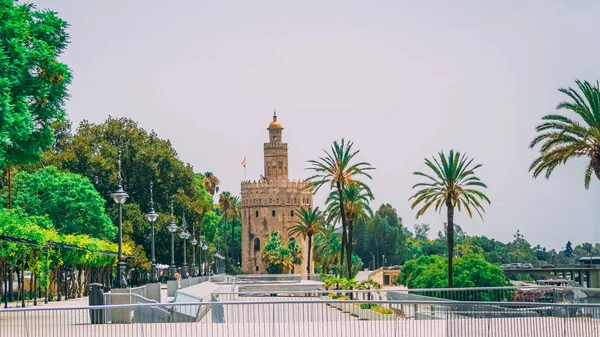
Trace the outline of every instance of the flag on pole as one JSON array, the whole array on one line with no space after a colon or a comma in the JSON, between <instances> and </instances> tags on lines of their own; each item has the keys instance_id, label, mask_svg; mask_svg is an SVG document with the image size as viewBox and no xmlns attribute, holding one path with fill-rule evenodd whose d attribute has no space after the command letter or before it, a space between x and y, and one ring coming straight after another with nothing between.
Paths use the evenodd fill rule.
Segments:
<instances>
[{"instance_id":1,"label":"flag on pole","mask_svg":"<svg viewBox=\"0 0 600 337\"><path fill-rule=\"evenodd\" d=\"M245 167L246 167L246 156L245 156L242 162L242 166Z\"/></svg>"}]
</instances>

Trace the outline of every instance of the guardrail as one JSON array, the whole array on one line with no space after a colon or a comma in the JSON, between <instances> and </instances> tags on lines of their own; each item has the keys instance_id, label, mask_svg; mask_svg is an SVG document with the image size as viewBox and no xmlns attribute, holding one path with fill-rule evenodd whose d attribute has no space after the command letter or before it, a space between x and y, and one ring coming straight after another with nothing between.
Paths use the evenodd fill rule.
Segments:
<instances>
[{"instance_id":1,"label":"guardrail","mask_svg":"<svg viewBox=\"0 0 600 337\"><path fill-rule=\"evenodd\" d=\"M494 287L466 288L405 289L395 288L360 290L350 290L336 289L334 284L329 290L315 291L290 291L280 292L267 289L248 292L219 292L220 297L230 300L235 300L246 297L272 297L276 296L293 297L303 297L308 296L317 297L330 295L343 296L354 299L371 300L410 300L433 301L446 300L480 302L500 301L505 302L565 303L600 303L600 289L547 286Z\"/></svg>"},{"instance_id":2,"label":"guardrail","mask_svg":"<svg viewBox=\"0 0 600 337\"><path fill-rule=\"evenodd\" d=\"M252 337L299 336L313 337L322 336L431 336L549 336L578 337L597 336L600 329L600 305L588 304L566 304L522 303L517 306L501 302L417 301L344 301L315 298L294 301L288 298L280 301L237 301L169 304L144 304L66 308L32 308L12 309L0 311L0 336L75 336L79 337L100 336L244 336ZM119 311L148 312L145 318L128 322L110 323ZM157 313L138 309L149 306L162 308L170 312L167 321L160 322L152 317ZM104 311L103 319L92 324L91 313Z\"/></svg>"}]
</instances>

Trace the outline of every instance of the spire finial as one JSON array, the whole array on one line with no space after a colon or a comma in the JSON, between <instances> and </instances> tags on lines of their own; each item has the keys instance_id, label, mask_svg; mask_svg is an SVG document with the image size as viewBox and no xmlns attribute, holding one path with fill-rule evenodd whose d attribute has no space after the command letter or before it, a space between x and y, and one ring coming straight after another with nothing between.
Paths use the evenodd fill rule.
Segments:
<instances>
[{"instance_id":1,"label":"spire finial","mask_svg":"<svg viewBox=\"0 0 600 337\"><path fill-rule=\"evenodd\" d=\"M153 181L151 181L150 184L150 208L153 208L154 203L153 200Z\"/></svg>"},{"instance_id":2,"label":"spire finial","mask_svg":"<svg viewBox=\"0 0 600 337\"><path fill-rule=\"evenodd\" d=\"M121 165L121 151L119 147L118 152L118 185L121 186L122 186L122 182Z\"/></svg>"},{"instance_id":3,"label":"spire finial","mask_svg":"<svg viewBox=\"0 0 600 337\"><path fill-rule=\"evenodd\" d=\"M174 198L172 195L171 200L170 206L171 210L171 223L174 223L174 217L173 206L174 202Z\"/></svg>"}]
</instances>

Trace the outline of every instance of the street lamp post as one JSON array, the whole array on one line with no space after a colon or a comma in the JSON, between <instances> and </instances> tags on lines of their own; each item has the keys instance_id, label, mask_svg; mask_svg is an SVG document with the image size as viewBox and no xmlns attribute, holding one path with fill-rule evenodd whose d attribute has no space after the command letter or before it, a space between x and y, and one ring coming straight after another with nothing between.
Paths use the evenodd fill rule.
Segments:
<instances>
[{"instance_id":1,"label":"street lamp post","mask_svg":"<svg viewBox=\"0 0 600 337\"><path fill-rule=\"evenodd\" d=\"M118 239L118 262L117 279L114 286L116 288L127 288L127 283L125 279L125 273L126 265L124 261L122 250L122 206L125 202L128 196L128 194L124 191L122 186L121 165L120 153L119 152L118 167L118 185L117 189L111 196L115 202L119 205L119 216Z\"/></svg>"},{"instance_id":2,"label":"street lamp post","mask_svg":"<svg viewBox=\"0 0 600 337\"><path fill-rule=\"evenodd\" d=\"M175 221L173 213L173 199L171 199L171 216L170 223L167 228L168 228L168 230L171 234L172 238L171 243L171 262L169 270L169 279L171 280L175 280L176 267L175 263L174 250L174 243L175 239L174 237L175 233L177 230L177 226L175 223Z\"/></svg>"},{"instance_id":3,"label":"street lamp post","mask_svg":"<svg viewBox=\"0 0 600 337\"><path fill-rule=\"evenodd\" d=\"M195 237L195 224L196 223L192 222L192 227L193 231L191 243L192 245L192 277L195 277L199 275L197 275L196 266L196 262L195 264L196 258L195 251L195 247L198 243L198 242Z\"/></svg>"},{"instance_id":4,"label":"street lamp post","mask_svg":"<svg viewBox=\"0 0 600 337\"><path fill-rule=\"evenodd\" d=\"M182 229L180 233L179 234L180 237L183 241L183 255L182 274L182 278L186 280L189 276L186 258L186 242L188 238L189 240L190 234L187 230L187 224L185 219L185 215L183 215L182 224Z\"/></svg>"},{"instance_id":5,"label":"street lamp post","mask_svg":"<svg viewBox=\"0 0 600 337\"><path fill-rule=\"evenodd\" d=\"M201 262L203 274L204 277L206 274L206 264L205 262L207 253L206 252L206 251L208 248L204 242L202 245L202 249L204 252L204 254L201 259L202 263Z\"/></svg>"},{"instance_id":6,"label":"street lamp post","mask_svg":"<svg viewBox=\"0 0 600 337\"><path fill-rule=\"evenodd\" d=\"M150 186L150 211L145 215L150 223L151 227L151 283L158 283L158 272L156 264L155 253L155 230L154 225L159 216L155 211L153 207L154 206L153 199L153 184L151 181Z\"/></svg>"}]
</instances>

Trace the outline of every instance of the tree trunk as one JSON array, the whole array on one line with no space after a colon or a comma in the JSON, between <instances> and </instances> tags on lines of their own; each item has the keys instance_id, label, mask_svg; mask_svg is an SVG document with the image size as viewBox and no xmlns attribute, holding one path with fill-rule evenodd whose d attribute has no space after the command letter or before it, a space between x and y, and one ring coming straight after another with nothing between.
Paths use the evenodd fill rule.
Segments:
<instances>
[{"instance_id":1,"label":"tree trunk","mask_svg":"<svg viewBox=\"0 0 600 337\"><path fill-rule=\"evenodd\" d=\"M12 301L13 296L13 292L12 292L14 284L13 277L13 270L12 266L9 265L8 268L8 276L7 274L8 280L8 300L11 301ZM8 265L8 261L7 259L7 263Z\"/></svg>"},{"instance_id":2,"label":"tree trunk","mask_svg":"<svg viewBox=\"0 0 600 337\"><path fill-rule=\"evenodd\" d=\"M353 221L348 221L348 230L347 251L347 258L348 278L349 280L352 279L352 262L353 232Z\"/></svg>"},{"instance_id":3,"label":"tree trunk","mask_svg":"<svg viewBox=\"0 0 600 337\"><path fill-rule=\"evenodd\" d=\"M340 211L342 226L342 240L341 244L340 265L342 265L343 267L344 253L346 246L347 241L346 232L347 225L345 212L343 200L343 191L340 183L339 180L336 184L338 192L339 198L340 207Z\"/></svg>"},{"instance_id":4,"label":"tree trunk","mask_svg":"<svg viewBox=\"0 0 600 337\"><path fill-rule=\"evenodd\" d=\"M453 259L454 237L454 229L453 224L454 212L454 208L450 202L451 201L446 201L447 209L447 228L448 262L448 288L453 288Z\"/></svg>"},{"instance_id":5,"label":"tree trunk","mask_svg":"<svg viewBox=\"0 0 600 337\"><path fill-rule=\"evenodd\" d=\"M311 253L312 239L312 235L308 235L308 255L307 272L307 276L309 280L310 280L309 274L310 275L311 273L310 263L311 261Z\"/></svg>"}]
</instances>

